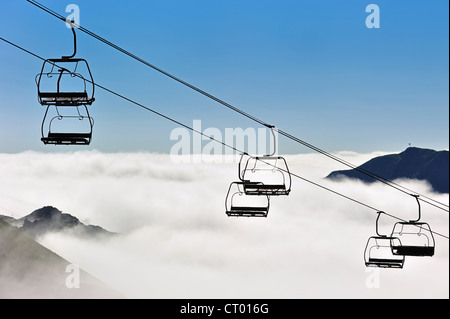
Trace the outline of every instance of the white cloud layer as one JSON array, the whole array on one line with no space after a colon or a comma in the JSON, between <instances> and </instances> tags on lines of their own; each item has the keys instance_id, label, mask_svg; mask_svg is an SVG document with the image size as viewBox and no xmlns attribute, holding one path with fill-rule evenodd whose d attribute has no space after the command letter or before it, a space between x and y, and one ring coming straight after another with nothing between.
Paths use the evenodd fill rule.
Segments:
<instances>
[{"instance_id":1,"label":"white cloud layer","mask_svg":"<svg viewBox=\"0 0 450 319\"><path fill-rule=\"evenodd\" d=\"M449 240L436 236L436 255L432 258L407 258L404 270L379 270L379 288L367 288L376 273L367 271L362 257L368 237L375 235L376 212L305 182L294 178L291 196L271 199L271 210L267 219L235 219L226 217L224 203L229 184L237 179L237 169L235 164L172 164L169 155L143 153L123 154L107 154L94 151L59 154L25 153L0 155L0 214L12 214L21 217L42 206L52 205L85 221L122 234L106 242L85 241L57 234L48 235L40 240L42 244L94 275L130 298L449 298ZM334 182L322 179L331 172L344 167L318 154L306 154L286 157L293 172L374 207L405 219L415 219L418 210L416 200L379 183L370 185L352 181ZM423 218L435 231L449 235L449 214L425 204L422 206ZM448 204L448 195L433 194L426 183L415 181L398 181L409 188ZM345 152L337 155L357 165L384 153L360 154ZM383 216L380 226L382 232L389 233L397 220Z\"/></svg>"}]
</instances>

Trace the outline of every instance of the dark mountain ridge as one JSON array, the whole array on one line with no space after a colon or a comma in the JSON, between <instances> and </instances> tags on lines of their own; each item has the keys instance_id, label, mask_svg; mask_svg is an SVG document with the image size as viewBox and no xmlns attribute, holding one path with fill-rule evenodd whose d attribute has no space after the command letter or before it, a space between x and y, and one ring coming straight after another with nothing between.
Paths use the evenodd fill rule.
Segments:
<instances>
[{"instance_id":1,"label":"dark mountain ridge","mask_svg":"<svg viewBox=\"0 0 450 319\"><path fill-rule=\"evenodd\" d=\"M12 225L24 231L34 238L44 235L51 232L62 232L84 238L95 238L115 235L99 226L86 225L79 221L79 219L69 214L62 213L61 211L54 207L50 206L44 207L34 211L30 214L20 219L15 219L11 217L4 216L0 216L0 218Z\"/></svg>"},{"instance_id":2,"label":"dark mountain ridge","mask_svg":"<svg viewBox=\"0 0 450 319\"><path fill-rule=\"evenodd\" d=\"M411 147L398 154L393 154L377 157L369 161L358 167L358 169L368 171L391 181L397 179L403 178L421 180L427 181L432 187L435 192L442 193L449 193L449 151L437 151L429 149L424 149ZM337 180L343 177L352 178L371 183L376 180L362 173L355 169L347 170L335 171L329 174L326 178Z\"/></svg>"}]
</instances>

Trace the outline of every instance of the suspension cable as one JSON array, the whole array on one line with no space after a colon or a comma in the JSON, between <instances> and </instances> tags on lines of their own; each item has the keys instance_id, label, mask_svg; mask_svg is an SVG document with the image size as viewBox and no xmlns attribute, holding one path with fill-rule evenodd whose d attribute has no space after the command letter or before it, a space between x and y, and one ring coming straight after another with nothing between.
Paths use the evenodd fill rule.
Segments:
<instances>
[{"instance_id":1,"label":"suspension cable","mask_svg":"<svg viewBox=\"0 0 450 319\"><path fill-rule=\"evenodd\" d=\"M179 121L172 118L152 109L125 96L103 86L86 79L87 81L101 89L122 99L133 104L142 108L150 112L185 128L193 132L201 135L207 138L233 150L239 153L246 153L241 150L222 141L218 140L212 136L208 135L189 126ZM297 174L291 173L288 171L283 169L281 170L299 179L321 188L344 198L348 200L352 201L365 207L373 210L377 212L382 211L378 209L353 198L336 191L305 178ZM47 60L34 53L1 37L0 36L0 40L1 40L10 45L43 61ZM392 214L384 213L391 217L400 221L406 222L406 221ZM438 232L432 231L436 235L442 237L446 239L450 239L449 236L444 235ZM59 66L55 64L56 67L60 67ZM76 75L76 76L80 77L80 75Z\"/></svg>"},{"instance_id":2,"label":"suspension cable","mask_svg":"<svg viewBox=\"0 0 450 319\"><path fill-rule=\"evenodd\" d=\"M270 128L271 125L264 121L234 106L211 94L185 81L162 69L137 56L130 52L87 29L73 22L69 22L75 27L92 37L143 64L157 71L170 78L218 103L263 126ZM420 195L420 200L443 211L449 212L449 210L442 207L448 207L450 206L445 204L412 190L398 184L369 171L361 168L317 147L298 138L282 130L277 130L281 135L289 139L315 151L332 159L369 177L408 195L412 193ZM66 18L35 0L26 0L26 1L53 16L65 22L68 22Z\"/></svg>"}]
</instances>

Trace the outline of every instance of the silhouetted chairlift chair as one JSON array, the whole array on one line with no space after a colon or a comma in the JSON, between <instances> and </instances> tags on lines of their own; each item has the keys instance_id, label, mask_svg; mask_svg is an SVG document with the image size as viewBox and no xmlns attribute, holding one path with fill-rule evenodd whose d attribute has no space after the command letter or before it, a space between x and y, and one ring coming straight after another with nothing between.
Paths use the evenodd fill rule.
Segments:
<instances>
[{"instance_id":1,"label":"silhouetted chairlift chair","mask_svg":"<svg viewBox=\"0 0 450 319\"><path fill-rule=\"evenodd\" d=\"M78 115L62 115L59 111L58 107L55 107L57 114L49 120L48 129L48 134L45 136L45 125L49 109L52 106L48 106L42 123L41 130L42 137L41 140L45 145L90 145L92 138L92 131L94 124L94 120L89 114L88 108L84 105L83 107L87 115L82 115L80 112L79 107L76 108ZM82 128L76 131L66 132L62 132L54 128L54 120L68 122L68 120L77 121L85 125L78 125Z\"/></svg>"},{"instance_id":2,"label":"silhouetted chairlift chair","mask_svg":"<svg viewBox=\"0 0 450 319\"><path fill-rule=\"evenodd\" d=\"M264 196L282 196L289 195L291 190L292 180L291 175L286 160L282 157L278 156L274 156L276 152L276 139L273 126L267 125L271 132L274 139L274 149L272 154L261 156L251 156L247 154L242 154L241 159L239 163L238 170L239 177L243 184L244 190L247 195Z\"/></svg>"},{"instance_id":3,"label":"silhouetted chairlift chair","mask_svg":"<svg viewBox=\"0 0 450 319\"><path fill-rule=\"evenodd\" d=\"M94 121L89 113L88 108L94 102L95 84L88 64L85 59L75 58L77 50L77 42L75 28L72 21L72 28L74 46L74 50L72 56L65 56L55 59L48 59L44 61L41 71L36 77L36 82L38 90L38 99L40 104L47 107L41 127L41 140L44 144L59 145L90 145L92 138L92 132ZM80 129L68 131L54 128L54 122L70 122L67 120L78 120L86 124ZM48 127L48 134L45 134L45 127L50 108L55 109L57 114L49 120ZM70 109L77 110L70 115L62 114L59 109L64 107ZM80 107L84 110L84 114L80 114ZM79 69L83 69L84 75L80 73ZM69 91L66 87L70 87Z\"/></svg>"},{"instance_id":4,"label":"silhouetted chairlift chair","mask_svg":"<svg viewBox=\"0 0 450 319\"><path fill-rule=\"evenodd\" d=\"M45 60L42 66L41 72L37 75L35 80L38 88L38 100L41 105L46 106L52 105L61 106L80 106L85 105L90 106L95 100L94 96L95 90L95 86L92 74L89 65L85 59L78 58L74 58L77 51L76 37L75 28L72 26L74 42L74 53L70 56L63 56L62 58L50 59ZM64 90L63 86L70 86L71 90ZM81 69L86 74L83 74L77 71ZM73 86L77 86L75 91Z\"/></svg>"},{"instance_id":5,"label":"silhouetted chairlift chair","mask_svg":"<svg viewBox=\"0 0 450 319\"><path fill-rule=\"evenodd\" d=\"M244 190L244 182L233 182L230 186L228 192L225 203L226 210L226 214L230 217L267 217L269 212L270 204L270 200L269 196L260 196L256 197L247 195Z\"/></svg>"},{"instance_id":6,"label":"silhouetted chairlift chair","mask_svg":"<svg viewBox=\"0 0 450 319\"><path fill-rule=\"evenodd\" d=\"M418 195L411 195L415 197L419 207L419 216L417 220L412 220L408 222L399 222L395 224L391 236L395 236L402 240L398 243L393 243L392 248L393 254L405 256L426 257L432 257L435 252L435 241L432 230L428 224L420 221L421 217L421 209Z\"/></svg>"},{"instance_id":7,"label":"silhouetted chairlift chair","mask_svg":"<svg viewBox=\"0 0 450 319\"><path fill-rule=\"evenodd\" d=\"M394 255L392 251L392 246L401 244L400 239L393 236L389 237L385 235L379 235L379 227L378 225L380 217L383 212L378 212L378 216L376 222L376 230L377 236L370 237L367 243L364 254L365 262L366 267L391 268L397 268L402 269L404 265L405 260L405 256Z\"/></svg>"}]
</instances>

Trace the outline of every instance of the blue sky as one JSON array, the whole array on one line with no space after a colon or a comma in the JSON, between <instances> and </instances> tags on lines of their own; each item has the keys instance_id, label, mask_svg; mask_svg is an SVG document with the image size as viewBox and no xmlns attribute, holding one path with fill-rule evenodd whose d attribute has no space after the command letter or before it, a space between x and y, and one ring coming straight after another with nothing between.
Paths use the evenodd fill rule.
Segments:
<instances>
[{"instance_id":1,"label":"blue sky","mask_svg":"<svg viewBox=\"0 0 450 319\"><path fill-rule=\"evenodd\" d=\"M63 15L68 4L76 3L81 9L81 25L159 67L247 112L329 152L348 150L358 152L387 151L401 151L410 145L442 150L449 148L449 66L448 1L378 1L343 0L339 1L236 0L78 1L43 0L40 2ZM45 110L37 102L34 77L40 70L42 62L0 41L0 153L14 153L29 150L50 152L94 149L105 152L142 151L168 153L175 142L168 137L176 125L99 90L90 114L95 118L94 140L88 148L75 148L44 146L40 140L40 126ZM78 56L88 59L96 82L189 125L201 118L203 128L257 128L256 124L80 32L78 36ZM0 36L48 59L68 54L72 51L72 36L63 23L23 0L2 0L0 4ZM368 29L365 24L366 16L365 7L373 2L380 7L381 29ZM311 150L280 137L280 153L303 153Z\"/></svg>"}]
</instances>

